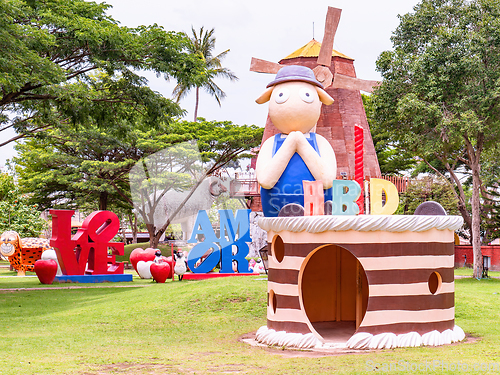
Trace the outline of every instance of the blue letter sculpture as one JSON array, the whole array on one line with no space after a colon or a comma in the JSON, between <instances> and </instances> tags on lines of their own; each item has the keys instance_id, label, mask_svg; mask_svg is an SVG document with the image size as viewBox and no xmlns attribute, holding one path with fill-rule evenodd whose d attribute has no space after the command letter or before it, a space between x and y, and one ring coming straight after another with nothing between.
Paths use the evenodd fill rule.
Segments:
<instances>
[{"instance_id":1,"label":"blue letter sculpture","mask_svg":"<svg viewBox=\"0 0 500 375\"><path fill-rule=\"evenodd\" d=\"M197 244L190 252L188 256L188 265L193 273L207 273L214 269L220 261L221 265L220 270L221 273L234 273L232 266L233 259L237 262L237 269L239 273L250 273L248 262L245 258L248 255L249 249L247 242L251 242L250 231L250 219L249 221L250 210L238 210L234 217L232 210L219 210L220 222L220 237L216 237L206 211L199 210L191 237L187 243L194 243L198 242L196 238L199 233L205 237L203 242ZM195 266L202 257L206 257L197 267ZM233 246L236 250L233 254Z\"/></svg>"},{"instance_id":2,"label":"blue letter sculpture","mask_svg":"<svg viewBox=\"0 0 500 375\"><path fill-rule=\"evenodd\" d=\"M358 215L359 211L359 208L356 202L360 195L361 189L359 185L356 181L348 180L333 180L333 194L332 215Z\"/></svg>"}]
</instances>

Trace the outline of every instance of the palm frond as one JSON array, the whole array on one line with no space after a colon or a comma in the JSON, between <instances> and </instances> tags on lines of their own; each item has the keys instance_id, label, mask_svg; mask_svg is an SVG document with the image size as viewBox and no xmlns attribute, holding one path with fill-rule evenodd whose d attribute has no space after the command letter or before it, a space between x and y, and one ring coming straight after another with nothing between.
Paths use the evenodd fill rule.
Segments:
<instances>
[{"instance_id":1,"label":"palm frond","mask_svg":"<svg viewBox=\"0 0 500 375\"><path fill-rule=\"evenodd\" d=\"M226 96L225 92L216 85L212 80L208 80L207 84L203 87L205 91L215 98L219 105L220 107L221 105L221 100L225 98Z\"/></svg>"},{"instance_id":2,"label":"palm frond","mask_svg":"<svg viewBox=\"0 0 500 375\"><path fill-rule=\"evenodd\" d=\"M231 81L236 81L240 79L230 70L226 68L220 68L218 69L211 69L209 74L211 78L221 78L228 79Z\"/></svg>"},{"instance_id":3,"label":"palm frond","mask_svg":"<svg viewBox=\"0 0 500 375\"><path fill-rule=\"evenodd\" d=\"M226 49L228 50L222 52L215 56L215 58L219 59L220 60L221 60L226 57L227 54L229 53L230 49Z\"/></svg>"},{"instance_id":4,"label":"palm frond","mask_svg":"<svg viewBox=\"0 0 500 375\"><path fill-rule=\"evenodd\" d=\"M180 100L186 97L192 87L193 86L189 86L181 84L177 84L174 89L172 93L172 95L175 101L179 104Z\"/></svg>"}]
</instances>

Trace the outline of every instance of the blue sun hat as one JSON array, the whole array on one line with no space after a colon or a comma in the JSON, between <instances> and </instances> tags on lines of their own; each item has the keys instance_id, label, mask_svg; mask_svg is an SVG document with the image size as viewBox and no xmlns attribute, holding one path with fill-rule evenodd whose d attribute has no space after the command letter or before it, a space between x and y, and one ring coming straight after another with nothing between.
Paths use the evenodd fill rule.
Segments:
<instances>
[{"instance_id":1,"label":"blue sun hat","mask_svg":"<svg viewBox=\"0 0 500 375\"><path fill-rule=\"evenodd\" d=\"M280 69L276 75L275 79L266 86L268 88L274 85L285 82L296 81L300 81L309 83L317 86L324 89L323 85L317 80L312 69L304 66L294 65L287 65Z\"/></svg>"}]
</instances>

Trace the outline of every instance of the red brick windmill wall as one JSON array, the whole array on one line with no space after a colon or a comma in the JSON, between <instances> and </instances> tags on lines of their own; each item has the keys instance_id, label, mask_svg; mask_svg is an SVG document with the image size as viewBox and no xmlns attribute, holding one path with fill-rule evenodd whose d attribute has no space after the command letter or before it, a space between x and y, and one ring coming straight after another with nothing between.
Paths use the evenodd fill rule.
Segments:
<instances>
[{"instance_id":1,"label":"red brick windmill wall","mask_svg":"<svg viewBox=\"0 0 500 375\"><path fill-rule=\"evenodd\" d=\"M345 172L348 179L354 179L355 168L354 149L354 125L357 124L363 127L364 131L364 173L365 179L382 177L369 127L364 109L360 92L356 90L341 89L330 86L326 91L335 99L334 104L327 106L323 105L321 115L317 125L316 132L326 138L330 143L336 155L337 165L337 180L342 178L341 173ZM334 56L330 68L333 74L337 73L356 78L353 61L342 57ZM317 66L317 57L297 57L289 59L283 59L279 63L285 65L299 65L306 66L312 69ZM270 137L279 132L268 117L265 127L262 143Z\"/></svg>"}]
</instances>

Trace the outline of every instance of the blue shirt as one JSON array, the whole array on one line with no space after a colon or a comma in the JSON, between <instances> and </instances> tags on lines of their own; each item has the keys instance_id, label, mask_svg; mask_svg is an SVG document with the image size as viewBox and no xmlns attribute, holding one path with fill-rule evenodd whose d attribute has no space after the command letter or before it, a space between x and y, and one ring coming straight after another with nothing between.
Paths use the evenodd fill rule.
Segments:
<instances>
[{"instance_id":1,"label":"blue shirt","mask_svg":"<svg viewBox=\"0 0 500 375\"><path fill-rule=\"evenodd\" d=\"M304 207L303 181L315 181L315 179L309 170L302 158L298 153L294 153L285 169L275 185L270 189L261 188L261 199L264 216L269 217L277 217L282 207L290 203L297 203ZM274 139L272 155L273 157L282 145L286 138L280 133L275 135ZM316 152L320 154L317 143L316 133L310 133L306 139ZM332 200L332 188L324 190L325 196L325 201Z\"/></svg>"}]
</instances>

